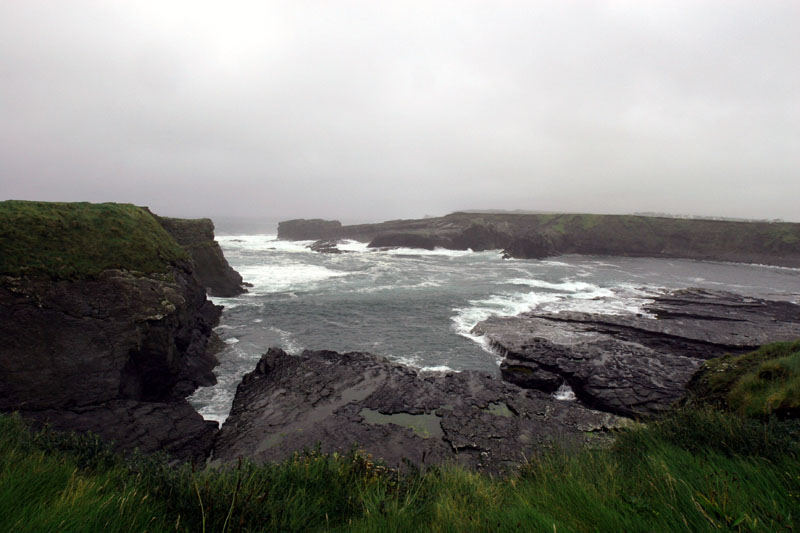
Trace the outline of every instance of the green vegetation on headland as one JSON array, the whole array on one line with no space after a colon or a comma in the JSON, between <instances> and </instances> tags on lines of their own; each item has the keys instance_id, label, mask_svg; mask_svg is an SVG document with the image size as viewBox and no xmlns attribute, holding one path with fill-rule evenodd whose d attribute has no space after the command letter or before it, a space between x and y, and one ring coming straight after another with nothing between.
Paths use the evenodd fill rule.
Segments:
<instances>
[{"instance_id":1,"label":"green vegetation on headland","mask_svg":"<svg viewBox=\"0 0 800 533\"><path fill-rule=\"evenodd\" d=\"M130 204L53 203L9 200L0 203L0 275L21 276L44 276L55 279L92 278L107 269L124 269L146 273L165 273L170 264L188 258L187 254L147 210Z\"/></svg>"},{"instance_id":2,"label":"green vegetation on headland","mask_svg":"<svg viewBox=\"0 0 800 533\"><path fill-rule=\"evenodd\" d=\"M519 471L501 479L449 466L399 473L382 467L363 454L329 455L311 451L279 464L254 465L246 462L227 469L194 471L188 466L170 466L158 458L118 457L92 437L28 432L17 417L0 417L0 531L298 531L315 530L380 531L487 531L510 530L555 531L764 531L795 530L800 524L800 423L789 411L775 411L783 416L765 415L762 409L754 419L736 403L717 404L735 411L700 405L705 401L698 388L692 407L678 409L662 419L622 431L611 449L572 451L554 449L532 457ZM798 343L771 344L748 356L757 361L747 367L731 364L716 369L717 385L728 383L727 397L754 378L769 382L769 398L795 382L782 371L767 373L764 365L797 368ZM760 405L761 393L745 397L752 408Z\"/></svg>"},{"instance_id":3,"label":"green vegetation on headland","mask_svg":"<svg viewBox=\"0 0 800 533\"><path fill-rule=\"evenodd\" d=\"M756 418L764 418L774 414L783 418L800 416L800 341L790 342L772 343L750 353L738 355L727 355L707 361L693 379L690 388L693 394L689 398L690 402L704 403L731 410L743 415Z\"/></svg>"}]
</instances>

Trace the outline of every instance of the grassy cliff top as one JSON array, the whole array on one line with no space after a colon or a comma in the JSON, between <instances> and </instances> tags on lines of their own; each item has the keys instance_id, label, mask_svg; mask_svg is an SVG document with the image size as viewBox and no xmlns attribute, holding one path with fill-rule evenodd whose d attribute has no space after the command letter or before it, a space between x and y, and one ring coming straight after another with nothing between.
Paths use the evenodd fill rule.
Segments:
<instances>
[{"instance_id":1,"label":"grassy cliff top","mask_svg":"<svg viewBox=\"0 0 800 533\"><path fill-rule=\"evenodd\" d=\"M57 279L94 277L104 270L112 268L132 270L148 273L165 272L170 264L187 257L185 252L149 212L142 208L129 204L57 203L9 200L0 203L0 275L42 275Z\"/></svg>"}]
</instances>

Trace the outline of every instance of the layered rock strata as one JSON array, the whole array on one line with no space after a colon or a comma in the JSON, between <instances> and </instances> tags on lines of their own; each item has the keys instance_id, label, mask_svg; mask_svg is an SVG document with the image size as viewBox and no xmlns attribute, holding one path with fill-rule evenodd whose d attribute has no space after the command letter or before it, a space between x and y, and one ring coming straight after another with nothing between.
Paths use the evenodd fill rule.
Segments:
<instances>
[{"instance_id":1,"label":"layered rock strata","mask_svg":"<svg viewBox=\"0 0 800 533\"><path fill-rule=\"evenodd\" d=\"M366 353L340 353L325 351L307 351L298 356L291 356L279 349L271 349L261 359L254 371L246 375L238 387L231 412L216 441L213 458L216 463L230 463L241 457L262 461L275 461L287 458L294 452L320 443L324 452L347 452L354 444L395 468L406 458L418 465L454 462L491 471L499 471L520 463L534 451L558 442L560 446L581 445L601 441L608 430L626 422L621 418L585 408L574 402L563 402L539 391L527 390L477 372L425 374Z\"/></svg>"},{"instance_id":2,"label":"layered rock strata","mask_svg":"<svg viewBox=\"0 0 800 533\"><path fill-rule=\"evenodd\" d=\"M729 293L693 289L674 291L657 298L644 308L644 314L608 315L565 312L554 314L528 313L513 317L493 317L475 326L473 333L485 336L491 346L506 357L500 368L504 379L523 387L546 391L553 391L563 383L569 384L581 402L594 408L629 416L651 415L663 411L685 394L686 385L704 360L728 353L744 353L769 342L800 339L800 306L790 303L749 298Z\"/></svg>"}]
</instances>

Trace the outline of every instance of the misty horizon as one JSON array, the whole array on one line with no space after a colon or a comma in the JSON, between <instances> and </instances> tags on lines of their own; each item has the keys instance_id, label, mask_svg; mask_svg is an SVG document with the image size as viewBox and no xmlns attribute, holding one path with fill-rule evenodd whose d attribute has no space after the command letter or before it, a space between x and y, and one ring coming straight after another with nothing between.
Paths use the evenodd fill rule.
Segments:
<instances>
[{"instance_id":1,"label":"misty horizon","mask_svg":"<svg viewBox=\"0 0 800 533\"><path fill-rule=\"evenodd\" d=\"M68 4L28 1L0 5L0 199L134 203L169 217L319 218L372 222L472 210L492 210L611 214L655 213L799 222L800 171L800 5L787 2L602 2L546 3L414 2L325 4L260 2L197 2L114 4L84 0Z\"/></svg>"}]
</instances>

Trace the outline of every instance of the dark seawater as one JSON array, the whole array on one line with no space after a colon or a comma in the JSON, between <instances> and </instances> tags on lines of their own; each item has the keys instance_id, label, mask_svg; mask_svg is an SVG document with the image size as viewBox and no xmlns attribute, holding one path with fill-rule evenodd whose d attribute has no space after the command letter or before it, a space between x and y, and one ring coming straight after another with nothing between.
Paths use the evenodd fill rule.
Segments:
<instances>
[{"instance_id":1,"label":"dark seawater","mask_svg":"<svg viewBox=\"0 0 800 533\"><path fill-rule=\"evenodd\" d=\"M498 252L399 249L384 251L369 250L364 243L350 242L339 247L350 252L340 255L318 254L306 249L307 242L278 241L273 235L231 235L217 237L229 262L253 286L249 293L235 298L215 298L214 302L226 306L217 332L226 344L216 371L219 384L199 390L189 399L207 419L224 421L241 375L252 370L260 355L272 346L279 346L294 354L306 349L328 349L340 351L366 351L427 370L470 369L498 372L499 359L469 332L477 322L493 315L511 316L529 310L557 311L570 310L605 313L636 313L651 297L671 288L703 287L771 299L781 299L800 303L800 269L682 260L577 256L564 256L551 260L503 260Z\"/></svg>"}]
</instances>

